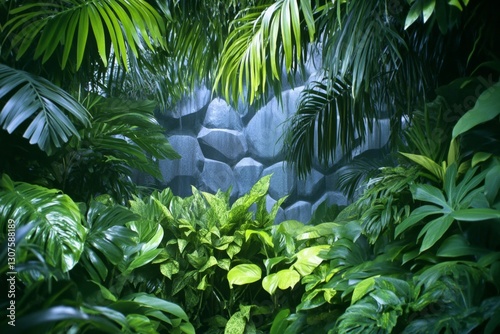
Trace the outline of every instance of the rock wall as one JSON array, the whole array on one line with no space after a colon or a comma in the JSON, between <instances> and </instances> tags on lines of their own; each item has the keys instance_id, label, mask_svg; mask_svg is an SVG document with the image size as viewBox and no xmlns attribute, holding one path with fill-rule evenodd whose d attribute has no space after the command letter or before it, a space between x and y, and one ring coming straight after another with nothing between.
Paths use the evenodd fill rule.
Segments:
<instances>
[{"instance_id":1,"label":"rock wall","mask_svg":"<svg viewBox=\"0 0 500 334\"><path fill-rule=\"evenodd\" d=\"M304 85L283 91L281 105L275 97L258 110L242 105L236 111L220 98L211 99L211 92L203 87L199 89L190 97L182 101L175 110L167 115L159 115L159 121L166 129L166 135L172 145L183 157L179 160L161 160L160 166L164 180L159 183L140 175L136 181L140 184L153 184L157 187L170 187L175 194L181 196L191 196L191 186L213 193L219 189L227 190L232 186L231 197L235 199L248 192L254 183L263 176L273 173L267 200L269 210L280 197L288 196L277 216L277 222L292 219L307 223L318 205L325 201L329 204L347 204L347 199L343 194L335 190L336 172L338 164L326 169L316 165L306 180L301 180L282 158L282 137L285 120L295 112L297 100L306 83ZM375 128L366 144L356 152L360 153L371 148L378 148L385 144L388 138L388 122L381 122L382 126ZM310 78L314 78L314 67L309 71Z\"/></svg>"}]
</instances>

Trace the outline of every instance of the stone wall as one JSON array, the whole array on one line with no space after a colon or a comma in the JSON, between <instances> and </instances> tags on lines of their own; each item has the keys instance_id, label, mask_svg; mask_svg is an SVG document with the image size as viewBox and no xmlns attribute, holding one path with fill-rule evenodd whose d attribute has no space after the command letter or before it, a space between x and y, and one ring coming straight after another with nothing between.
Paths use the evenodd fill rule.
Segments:
<instances>
[{"instance_id":1,"label":"stone wall","mask_svg":"<svg viewBox=\"0 0 500 334\"><path fill-rule=\"evenodd\" d=\"M214 193L219 189L226 190L232 187L231 196L233 200L248 192L254 183L264 175L273 174L267 199L269 210L280 197L288 196L277 216L277 221L293 219L306 223L318 205L325 201L329 204L347 204L347 199L343 194L335 190L336 172L338 164L326 169L316 165L308 177L303 180L283 161L282 149L282 136L285 120L295 112L297 99L304 86L284 91L282 98L282 105L278 105L277 98L273 99L258 111L244 106L235 111L221 98L211 99L210 91L204 88L198 89L192 98L184 100L175 112L167 116L160 116L159 121L167 129L166 134L171 144L183 157L178 160L161 160L160 167L164 180L153 184L157 187L170 187L177 196L191 196L191 186ZM380 148L387 140L388 132L384 125L388 126L387 122L382 124L382 128L376 128L370 139L358 152L373 148ZM143 184L148 183L144 176L137 181Z\"/></svg>"},{"instance_id":2,"label":"stone wall","mask_svg":"<svg viewBox=\"0 0 500 334\"><path fill-rule=\"evenodd\" d=\"M196 90L195 94L179 103L176 109L167 115L159 115L159 121L166 129L166 134L171 144L183 157L179 160L161 160L160 166L164 180L159 182L140 176L136 181L140 184L152 184L157 187L170 187L175 194L181 196L191 196L191 186L214 193L219 189L226 190L232 187L231 196L233 200L246 193L259 178L272 173L268 199L268 210L281 197L288 196L277 216L277 222L292 219L307 223L318 205L325 201L329 204L347 204L347 199L343 194L335 190L335 186L341 155L337 157L334 165L326 169L316 164L310 174L305 180L299 179L283 159L282 151L282 137L285 120L295 112L298 98L307 81L293 88L283 90L281 105L275 97L258 110L241 104L236 111L220 98L211 99L211 91L203 87ZM388 138L388 122L382 122L380 127L376 127L365 144L357 150L358 154L368 149L379 148L385 144ZM308 67L309 80L314 80L316 71L312 60Z\"/></svg>"}]
</instances>

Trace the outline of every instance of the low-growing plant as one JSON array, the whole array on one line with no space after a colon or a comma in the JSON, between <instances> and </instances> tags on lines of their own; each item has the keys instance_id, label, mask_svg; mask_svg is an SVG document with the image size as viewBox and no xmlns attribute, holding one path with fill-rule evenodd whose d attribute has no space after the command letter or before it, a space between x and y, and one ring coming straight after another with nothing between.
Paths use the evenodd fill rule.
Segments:
<instances>
[{"instance_id":1,"label":"low-growing plant","mask_svg":"<svg viewBox=\"0 0 500 334\"><path fill-rule=\"evenodd\" d=\"M16 319L3 318L0 324L1 332L18 333L32 332L43 333L60 333L94 331L106 333L158 333L162 332L183 333L195 333L186 313L176 304L147 292L136 284L139 279L133 271L150 263L161 252L157 248L163 235L163 228L154 222L140 220L138 216L125 207L115 204L106 197L91 202L88 208L80 203L76 203L68 196L56 190L21 182L14 182L4 174L0 183L0 245L2 245L0 274L15 278L15 295ZM11 230L15 231L15 243L7 238ZM15 264L6 258L15 253ZM2 307L7 307L8 300L2 301Z\"/></svg>"}]
</instances>

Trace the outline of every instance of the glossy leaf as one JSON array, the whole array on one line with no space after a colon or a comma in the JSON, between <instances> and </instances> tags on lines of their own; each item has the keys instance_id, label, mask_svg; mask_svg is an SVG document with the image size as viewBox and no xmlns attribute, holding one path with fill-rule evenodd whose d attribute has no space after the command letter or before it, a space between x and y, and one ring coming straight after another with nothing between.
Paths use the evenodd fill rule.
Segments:
<instances>
[{"instance_id":1,"label":"glossy leaf","mask_svg":"<svg viewBox=\"0 0 500 334\"><path fill-rule=\"evenodd\" d=\"M297 260L291 267L296 270L300 273L301 277L309 274L312 273L315 268L324 260L320 255L324 253L330 249L330 245L318 245L316 246L309 247L301 250L296 254Z\"/></svg>"},{"instance_id":2,"label":"glossy leaf","mask_svg":"<svg viewBox=\"0 0 500 334\"><path fill-rule=\"evenodd\" d=\"M257 281L261 279L262 273L260 267L254 264L241 264L231 268L227 274L227 278L231 289L235 285L243 285L252 283Z\"/></svg>"},{"instance_id":3,"label":"glossy leaf","mask_svg":"<svg viewBox=\"0 0 500 334\"><path fill-rule=\"evenodd\" d=\"M10 184L10 190L0 189L0 215L4 220L13 219L18 227L31 223L36 224L26 237L27 242L35 244L42 250L47 263L65 272L71 269L77 264L84 249L84 242L88 231L81 223L82 217L78 206L66 195L55 189L49 189L39 186L20 182ZM18 255L18 262L25 261L24 256L20 251Z\"/></svg>"},{"instance_id":4,"label":"glossy leaf","mask_svg":"<svg viewBox=\"0 0 500 334\"><path fill-rule=\"evenodd\" d=\"M286 270L281 270L276 273L271 274L265 277L262 282L263 287L270 295L274 294L277 288L284 290L291 288L293 289L295 285L299 282L301 277L299 273L295 270L291 269L284 269Z\"/></svg>"},{"instance_id":5,"label":"glossy leaf","mask_svg":"<svg viewBox=\"0 0 500 334\"><path fill-rule=\"evenodd\" d=\"M453 129L453 139L476 126L492 119L500 115L500 83L496 83L484 91L478 98L473 108L465 113L459 120Z\"/></svg>"}]
</instances>

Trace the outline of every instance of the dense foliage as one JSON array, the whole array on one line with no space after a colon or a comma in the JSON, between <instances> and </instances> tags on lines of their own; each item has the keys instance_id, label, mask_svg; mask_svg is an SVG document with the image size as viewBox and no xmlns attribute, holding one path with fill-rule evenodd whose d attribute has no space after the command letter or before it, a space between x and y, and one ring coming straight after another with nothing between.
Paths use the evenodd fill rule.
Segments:
<instances>
[{"instance_id":1,"label":"dense foliage","mask_svg":"<svg viewBox=\"0 0 500 334\"><path fill-rule=\"evenodd\" d=\"M0 307L5 310L15 303L15 317L1 317L0 332L74 333L85 332L119 333L463 333L478 332L493 333L500 328L500 70L494 1L429 0L389 1L223 1L71 0L41 2L13 0L0 2L0 140L2 147L0 190L0 273L2 277ZM187 90L204 83L231 102L264 103L271 92L278 97L286 82L293 84L318 47L322 66L317 79L304 89L296 115L291 119L284 149L301 174L307 173L315 160L328 164L338 148L347 151L356 147L373 126L367 119L392 117L394 140L386 157L359 157L341 173L340 185L354 200L345 208L321 206L307 225L291 220L275 225L275 217L283 198L270 208L266 200L271 175L263 178L245 195L231 203L229 192L205 193L192 188L193 195L182 199L166 188L144 193L130 180L133 169L160 178L158 159L178 159L154 116L172 106Z\"/></svg>"}]
</instances>

